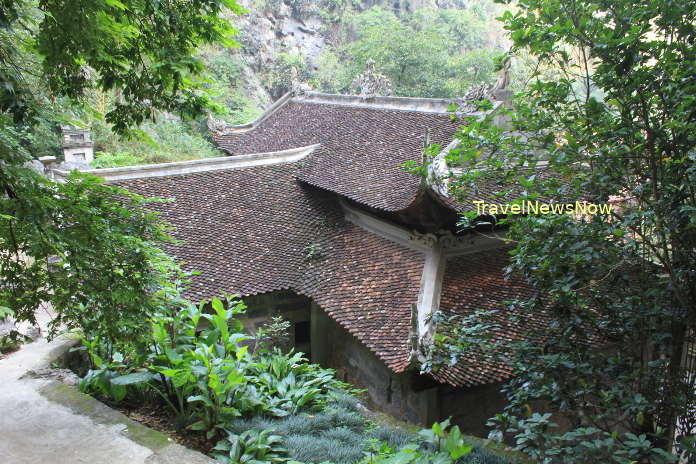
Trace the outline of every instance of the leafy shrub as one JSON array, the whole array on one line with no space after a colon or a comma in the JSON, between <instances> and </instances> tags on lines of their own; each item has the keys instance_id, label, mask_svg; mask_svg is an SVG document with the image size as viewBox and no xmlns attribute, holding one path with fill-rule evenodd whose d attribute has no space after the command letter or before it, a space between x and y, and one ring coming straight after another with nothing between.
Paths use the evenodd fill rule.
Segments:
<instances>
[{"instance_id":1,"label":"leafy shrub","mask_svg":"<svg viewBox=\"0 0 696 464\"><path fill-rule=\"evenodd\" d=\"M379 446L373 446L372 451L363 459L362 464L383 464L395 462L402 464L416 463L421 464L431 463L436 464L450 464L468 462L464 457L472 453L473 447L466 442L457 425L449 429L449 419L439 423L434 423L430 429L425 429L418 433L423 443L409 443L397 449L384 443Z\"/></svg>"},{"instance_id":2,"label":"leafy shrub","mask_svg":"<svg viewBox=\"0 0 696 464\"><path fill-rule=\"evenodd\" d=\"M354 404L346 400L346 394L333 394L326 404L323 410L315 413L304 413L275 419L259 417L253 417L248 419L238 418L231 422L229 429L236 433L252 428L263 429L273 429L278 435L282 436L290 458L297 461L317 463L327 461L337 464L351 464L359 461L362 457L365 442L370 436L367 430L367 420L354 410L345 410L340 404Z\"/></svg>"},{"instance_id":3,"label":"leafy shrub","mask_svg":"<svg viewBox=\"0 0 696 464\"><path fill-rule=\"evenodd\" d=\"M331 428L334 426L334 422L329 415L322 413L317 413L316 415L310 414L304 414L291 416L280 421L279 420L278 429L283 435L306 434L318 435L323 431Z\"/></svg>"},{"instance_id":4,"label":"leafy shrub","mask_svg":"<svg viewBox=\"0 0 696 464\"><path fill-rule=\"evenodd\" d=\"M339 427L330 429L321 433L322 437L328 438L338 443L347 444L355 442L356 432L348 427L344 426Z\"/></svg>"},{"instance_id":5,"label":"leafy shrub","mask_svg":"<svg viewBox=\"0 0 696 464\"><path fill-rule=\"evenodd\" d=\"M91 163L91 166L95 168L107 168L139 165L144 163L145 159L128 152L119 152L113 153L97 152L94 159Z\"/></svg>"},{"instance_id":6,"label":"leafy shrub","mask_svg":"<svg viewBox=\"0 0 696 464\"><path fill-rule=\"evenodd\" d=\"M96 154L94 167L114 167L132 164L146 164L170 162L223 156L223 153L216 149L210 141L192 123L175 119L161 117L154 121L148 121L142 124L138 132L141 136L128 139L121 138L115 135L103 121L96 120L93 125L95 149L103 154Z\"/></svg>"},{"instance_id":7,"label":"leafy shrub","mask_svg":"<svg viewBox=\"0 0 696 464\"><path fill-rule=\"evenodd\" d=\"M12 330L5 334L0 336L0 353L5 353L17 350L24 343L30 339L16 330Z\"/></svg>"},{"instance_id":8,"label":"leafy shrub","mask_svg":"<svg viewBox=\"0 0 696 464\"><path fill-rule=\"evenodd\" d=\"M453 461L457 461L461 457L470 453L473 447L465 442L464 438L458 426L449 428L450 424L449 419L439 423L434 423L430 429L424 429L419 432L419 436L423 438L426 446L438 453L443 453L449 456Z\"/></svg>"},{"instance_id":9,"label":"leafy shrub","mask_svg":"<svg viewBox=\"0 0 696 464\"><path fill-rule=\"evenodd\" d=\"M0 354L16 350L23 343L28 340L28 337L20 333L17 330L13 329L7 332L3 335L0 335ZM7 307L0 306L0 324L4 321L9 321L12 316L14 316L14 311Z\"/></svg>"},{"instance_id":10,"label":"leafy shrub","mask_svg":"<svg viewBox=\"0 0 696 464\"><path fill-rule=\"evenodd\" d=\"M272 316L270 322L264 324L258 331L256 335L256 341L259 349L269 349L278 348L282 350L286 349L290 339L289 330L291 326L291 322L286 320L280 315Z\"/></svg>"},{"instance_id":11,"label":"leafy shrub","mask_svg":"<svg viewBox=\"0 0 696 464\"><path fill-rule=\"evenodd\" d=\"M414 439L414 434L397 427L393 427L379 426L371 433L371 437L379 442L386 443L389 447L397 449L404 446Z\"/></svg>"},{"instance_id":12,"label":"leafy shrub","mask_svg":"<svg viewBox=\"0 0 696 464\"><path fill-rule=\"evenodd\" d=\"M265 413L278 417L283 417L297 413L303 410L316 410L324 402L331 391L343 388L343 384L334 379L332 370L322 368L317 365L309 364L301 353L295 353L283 354L279 349L275 348L270 352L260 352L258 361L250 366L250 380L257 386L263 402Z\"/></svg>"},{"instance_id":13,"label":"leafy shrub","mask_svg":"<svg viewBox=\"0 0 696 464\"><path fill-rule=\"evenodd\" d=\"M209 439L231 419L244 413L239 407L254 409L258 404L245 401L234 402L246 392L247 347L239 344L248 338L240 333L243 327L237 317L246 307L240 302L231 302L227 309L218 298L211 301L212 314L203 312L203 307L190 306L188 310L177 313L169 322L163 318L153 324L153 349L152 370L160 375L164 390L162 394L179 414L186 414L188 405L195 404L194 413L198 420L190 425L192 429L206 431ZM199 321L206 318L210 325L199 332Z\"/></svg>"},{"instance_id":14,"label":"leafy shrub","mask_svg":"<svg viewBox=\"0 0 696 464\"><path fill-rule=\"evenodd\" d=\"M277 435L273 435L271 430L248 430L238 435L229 432L227 437L219 441L213 449L216 451L213 455L219 462L236 464L243 463L248 464L277 463L287 461L287 451L281 444L281 437Z\"/></svg>"},{"instance_id":15,"label":"leafy shrub","mask_svg":"<svg viewBox=\"0 0 696 464\"><path fill-rule=\"evenodd\" d=\"M160 313L152 322L152 331L144 347L135 347L125 343L119 350L131 352L131 357L119 353L112 360L113 346L106 346L96 338L83 341L94 366L83 381L85 391L96 391L116 401L124 400L128 389L145 385L160 396L176 415L177 422L191 429L204 431L210 440L229 426L236 417L268 416L277 417L297 416L301 411L318 411L335 399L348 405L350 401L340 395L346 385L333 378L333 371L308 363L301 353L283 353L277 349L266 351L262 349L252 355L242 343L250 338L242 333L243 327L237 316L246 309L243 303L230 299L226 308L220 299L213 299L210 305L212 313L207 313L204 306L189 305L168 315ZM348 425L360 426L363 419L347 411L331 409L321 420L325 422L317 431L340 425L337 416Z\"/></svg>"},{"instance_id":16,"label":"leafy shrub","mask_svg":"<svg viewBox=\"0 0 696 464\"><path fill-rule=\"evenodd\" d=\"M341 409L346 411L351 412L357 413L359 401L355 396L341 392L342 391L337 391L332 394L330 399L330 403L338 409Z\"/></svg>"},{"instance_id":17,"label":"leafy shrub","mask_svg":"<svg viewBox=\"0 0 696 464\"><path fill-rule=\"evenodd\" d=\"M108 359L104 359L96 353L96 347L99 343L99 337L96 337L92 340L82 340L90 356L92 367L81 380L79 386L80 390L85 393L97 392L106 398L118 402L123 400L127 393L127 389L124 385L114 384L111 382L120 376L120 372L127 366L123 364L124 358L120 352L116 352Z\"/></svg>"}]
</instances>

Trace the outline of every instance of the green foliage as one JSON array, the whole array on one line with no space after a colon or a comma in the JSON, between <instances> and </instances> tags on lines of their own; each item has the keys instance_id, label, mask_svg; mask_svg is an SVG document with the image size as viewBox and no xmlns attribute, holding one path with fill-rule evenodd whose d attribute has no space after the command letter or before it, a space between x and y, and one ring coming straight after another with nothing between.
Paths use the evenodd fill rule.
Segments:
<instances>
[{"instance_id":1,"label":"green foliage","mask_svg":"<svg viewBox=\"0 0 696 464\"><path fill-rule=\"evenodd\" d=\"M240 11L232 1L198 1L185 4L145 1L70 2L45 0L0 3L0 157L3 167L0 173L0 272L0 305L11 308L19 321L35 322L33 313L40 302L50 303L56 315L52 328L77 329L106 341L139 339L151 315L161 310L180 271L160 248L169 241L163 222L147 208L149 201L89 176L74 174L64 183L54 183L23 165L38 155L52 154L58 140L58 124L72 122L76 105L85 104L91 92L111 93L114 99L105 119L118 133L125 133L158 110L179 113L187 117L198 116L210 105L198 82L202 64L191 55L200 44L225 41L232 28L218 14L224 6Z\"/></svg>"},{"instance_id":2,"label":"green foliage","mask_svg":"<svg viewBox=\"0 0 696 464\"><path fill-rule=\"evenodd\" d=\"M530 297L501 308L498 317L508 317L517 327L525 327L525 341L495 343L484 335L486 320L456 319L464 328L454 336L442 338L433 362L446 364L476 350L513 365L516 375L505 388L511 405L491 422L498 438L513 437L518 447L538 461L553 463L588 462L674 462L673 445L684 460L694 457L693 437L696 378L681 361L696 329L696 190L696 114L690 110L696 102L696 64L694 8L690 2L596 2L530 1L502 17L516 46L538 60L528 85L516 99L511 132L494 127L490 118L480 121L471 119L449 161L470 168L453 180L458 198L471 208L471 201L481 199L476 187L482 180L499 186L496 199L515 202L544 198L559 202L582 200L597 203L616 201L612 214L577 217L553 215L514 216L500 220L515 245L509 271L525 277L534 291ZM523 323L545 309L550 320L541 327ZM466 215L462 225L472 227L492 219ZM566 417L570 427L561 429L550 412Z\"/></svg>"},{"instance_id":3,"label":"green foliage","mask_svg":"<svg viewBox=\"0 0 696 464\"><path fill-rule=\"evenodd\" d=\"M238 435L231 433L224 439L219 441L213 449L218 452L212 454L219 461L225 463L237 464L246 463L251 464L274 463L284 462L288 460L286 457L287 451L281 444L282 438L277 435L272 435L272 430L266 430L260 431L251 429L244 432Z\"/></svg>"},{"instance_id":4,"label":"green foliage","mask_svg":"<svg viewBox=\"0 0 696 464\"><path fill-rule=\"evenodd\" d=\"M12 329L0 336L0 354L13 351L19 348L21 344L28 340L26 336L14 329ZM0 323L6 321L14 316L14 311L7 307L0 306Z\"/></svg>"},{"instance_id":5,"label":"green foliage","mask_svg":"<svg viewBox=\"0 0 696 464\"><path fill-rule=\"evenodd\" d=\"M317 408L330 392L344 388L342 383L335 380L333 376L333 371L321 368L317 365L308 364L306 359L299 353L284 354L275 348L271 353L261 353L257 363L251 366L252 378L263 400L265 413L276 417L282 417L294 414L307 409L311 410Z\"/></svg>"},{"instance_id":6,"label":"green foliage","mask_svg":"<svg viewBox=\"0 0 696 464\"><path fill-rule=\"evenodd\" d=\"M445 97L463 96L470 85L490 82L493 78L494 56L500 53L501 45L488 39L492 34L483 33L490 29L486 16L467 10L421 9L401 19L392 12L376 6L347 20L357 37L335 50L328 50L319 60L320 66L312 82L324 91L337 92L348 92L353 79L365 69L368 60L373 60L378 71L390 78L395 95L406 96Z\"/></svg>"},{"instance_id":7,"label":"green foliage","mask_svg":"<svg viewBox=\"0 0 696 464\"><path fill-rule=\"evenodd\" d=\"M296 461L317 463L327 461L337 464L352 464L361 459L365 442L372 437L368 421L356 410L357 400L344 393L332 393L322 405L321 410L291 415L282 418L254 417L246 419L237 419L230 424L229 429L236 433L251 429L272 429L283 438L283 444L287 448L289 458Z\"/></svg>"},{"instance_id":8,"label":"green foliage","mask_svg":"<svg viewBox=\"0 0 696 464\"><path fill-rule=\"evenodd\" d=\"M169 240L163 225L157 216L144 208L150 201L110 185L95 177L74 173L64 183L56 184L28 169L10 163L3 171L1 179L6 196L0 199L0 232L3 261L0 271L4 284L0 290L0 302L15 311L16 319L34 322L34 309L40 301L51 303L55 312L52 326L83 330L108 340L133 338L147 325L148 315L161 308L170 277L179 274L176 266L158 247Z\"/></svg>"},{"instance_id":9,"label":"green foliage","mask_svg":"<svg viewBox=\"0 0 696 464\"><path fill-rule=\"evenodd\" d=\"M226 7L240 13L242 9L232 0L206 1L198 0L184 4L170 3L163 5L155 1L138 1L72 2L43 0L38 4L43 17L38 27L36 38L39 52L42 56L48 87L54 91L74 99L80 99L95 81L104 90L118 89L124 96L106 116L106 120L120 132L153 116L155 109L179 113L186 116L196 116L210 106L211 101L200 93L201 83L198 79L203 69L201 61L193 56L197 47L202 44L218 42L232 43L230 37L235 31L220 14Z\"/></svg>"},{"instance_id":10,"label":"green foliage","mask_svg":"<svg viewBox=\"0 0 696 464\"><path fill-rule=\"evenodd\" d=\"M242 71L243 63L240 57L230 49L218 47L208 47L200 51L199 57L205 64L207 81L205 85L207 91L219 105L216 116L231 124L243 124L251 121L261 114L261 110L242 94Z\"/></svg>"},{"instance_id":11,"label":"green foliage","mask_svg":"<svg viewBox=\"0 0 696 464\"><path fill-rule=\"evenodd\" d=\"M208 307L190 305L182 309L160 314L153 318L150 340L140 344L137 352L131 342L104 343L98 338L85 339L82 344L94 366L81 381L82 391L95 392L108 399L120 401L141 393L144 388L158 393L177 416L180 426L203 431L209 440L219 439L212 455L222 462L301 462L347 464L362 462L367 448L373 447L369 455L418 457L431 462L452 463L469 454L487 460L474 462L504 464L481 450L470 453L472 447L455 427L448 429L448 423L436 424L420 438L403 430L370 422L359 411L357 399L347 391L347 386L333 377L333 371L306 362L300 353L283 353L277 349L266 350L262 347L254 353L248 351L238 317L245 308L241 302L228 297L226 306L221 300L213 299ZM410 456L411 447L416 454Z\"/></svg>"},{"instance_id":12,"label":"green foliage","mask_svg":"<svg viewBox=\"0 0 696 464\"><path fill-rule=\"evenodd\" d=\"M124 339L114 343L103 342L98 336L87 337L83 343L95 367L83 381L85 390L91 389L117 401L125 399L129 387L144 386L158 394L176 415L178 423L190 429L204 431L209 440L221 433L237 417L259 416L284 417L323 408L329 399L347 387L333 378L333 371L311 364L299 353L284 354L278 350L258 349L253 355L248 352L250 338L242 333L243 327L238 317L246 308L241 302L228 297L226 305L220 299L212 299L208 313L204 304L197 306L189 304L180 309L176 307L159 313L151 319L152 332L137 339Z\"/></svg>"},{"instance_id":13,"label":"green foliage","mask_svg":"<svg viewBox=\"0 0 696 464\"><path fill-rule=\"evenodd\" d=\"M16 330L12 330L7 333L0 336L0 354L5 353L11 352L17 350L24 343L28 341L28 337L27 337Z\"/></svg>"},{"instance_id":14,"label":"green foliage","mask_svg":"<svg viewBox=\"0 0 696 464\"><path fill-rule=\"evenodd\" d=\"M239 345L248 338L241 334L242 327L237 317L245 308L242 303L231 301L226 309L220 299L213 299L211 305L213 314L203 313L203 307L188 306L188 310L178 312L170 320L163 318L154 321L152 334L154 359L150 362L151 370L159 374L162 385L158 390L181 417L191 416L196 419L189 427L194 430L203 430L211 439L232 418L242 414L241 408L250 407L248 402L237 401L245 385L245 369L247 365L247 347ZM208 321L207 327L200 331L199 325L202 318Z\"/></svg>"},{"instance_id":15,"label":"green foliage","mask_svg":"<svg viewBox=\"0 0 696 464\"><path fill-rule=\"evenodd\" d=\"M145 159L128 152L124 152L108 153L99 151L95 153L95 158L91 165L94 168L109 168L144 164Z\"/></svg>"},{"instance_id":16,"label":"green foliage","mask_svg":"<svg viewBox=\"0 0 696 464\"><path fill-rule=\"evenodd\" d=\"M95 155L94 167L112 167L139 164L147 164L198 159L223 156L223 153L215 148L210 140L204 137L199 130L186 122L174 119L158 118L154 121L149 121L142 124L139 129L146 134L146 138L140 137L135 137L124 139L115 134L101 122L95 121L93 126L95 149L99 150Z\"/></svg>"},{"instance_id":17,"label":"green foliage","mask_svg":"<svg viewBox=\"0 0 696 464\"><path fill-rule=\"evenodd\" d=\"M449 427L449 420L438 423L434 423L430 429L424 429L419 432L419 439L410 436L408 443L400 439L401 443L391 443L383 441L372 441L369 448L360 464L386 464L415 463L422 464L426 463L449 464L507 464L506 460L481 447L475 447L469 442L468 438L462 435L458 427Z\"/></svg>"},{"instance_id":18,"label":"green foliage","mask_svg":"<svg viewBox=\"0 0 696 464\"><path fill-rule=\"evenodd\" d=\"M426 444L431 447L437 453L447 455L453 462L466 455L472 452L472 446L465 443L463 436L460 431L458 425L450 428L449 419L439 423L437 422L432 425L430 429L424 429L419 434L425 441Z\"/></svg>"},{"instance_id":19,"label":"green foliage","mask_svg":"<svg viewBox=\"0 0 696 464\"><path fill-rule=\"evenodd\" d=\"M98 336L91 340L83 340L83 343L89 353L93 368L89 370L85 377L82 378L79 385L81 391L86 393L95 392L100 394L109 399L112 399L117 402L121 401L125 398L127 391L126 386L119 384L112 384L112 380L120 376L119 371L128 366L123 364L124 359L122 354L118 352L113 353L107 360L98 354L97 355L99 340Z\"/></svg>"},{"instance_id":20,"label":"green foliage","mask_svg":"<svg viewBox=\"0 0 696 464\"><path fill-rule=\"evenodd\" d=\"M301 55L290 53L280 53L277 58L276 62L266 75L264 79L265 86L269 91L273 98L277 99L292 89L293 84L305 81L309 78L309 70L307 64Z\"/></svg>"},{"instance_id":21,"label":"green foliage","mask_svg":"<svg viewBox=\"0 0 696 464\"><path fill-rule=\"evenodd\" d=\"M272 316L270 322L265 323L258 331L255 338L257 343L257 349L270 350L277 348L281 350L285 349L290 339L289 330L291 326L291 322L286 320L280 315Z\"/></svg>"}]
</instances>

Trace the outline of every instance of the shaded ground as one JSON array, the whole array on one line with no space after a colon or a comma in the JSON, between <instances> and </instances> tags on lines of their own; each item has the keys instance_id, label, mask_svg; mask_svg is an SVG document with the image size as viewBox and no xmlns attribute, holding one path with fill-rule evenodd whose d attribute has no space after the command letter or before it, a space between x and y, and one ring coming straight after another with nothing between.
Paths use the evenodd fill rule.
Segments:
<instances>
[{"instance_id":1,"label":"shaded ground","mask_svg":"<svg viewBox=\"0 0 696 464\"><path fill-rule=\"evenodd\" d=\"M0 360L0 459L3 464L29 464L44 463L59 464L98 463L121 464L205 464L213 461L199 453L187 449L174 443L166 436L134 422L122 414L109 408L71 386L46 378L35 378L24 374L31 370L41 371L69 347L70 341L63 339L48 343L42 338L34 342L22 346L18 351L9 354Z\"/></svg>"},{"instance_id":2,"label":"shaded ground","mask_svg":"<svg viewBox=\"0 0 696 464\"><path fill-rule=\"evenodd\" d=\"M160 432L168 436L175 442L205 454L210 452L212 444L206 440L204 434L195 434L191 432L182 431L177 425L175 419L168 411L165 405L152 402L135 406L121 405L110 405L115 409L119 411L131 419L145 426Z\"/></svg>"}]
</instances>

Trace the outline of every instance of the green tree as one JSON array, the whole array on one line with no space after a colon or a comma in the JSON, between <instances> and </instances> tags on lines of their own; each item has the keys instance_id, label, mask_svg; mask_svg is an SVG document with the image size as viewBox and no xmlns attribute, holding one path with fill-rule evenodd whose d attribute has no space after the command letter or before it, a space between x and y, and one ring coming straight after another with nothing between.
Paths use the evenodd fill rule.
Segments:
<instances>
[{"instance_id":1,"label":"green tree","mask_svg":"<svg viewBox=\"0 0 696 464\"><path fill-rule=\"evenodd\" d=\"M496 225L509 228L508 237L515 245L508 271L526 277L534 295L501 309L493 320L483 313L454 320L459 324L454 334L440 336L435 365L480 347L515 367L515 377L505 386L510 406L492 421L499 434L512 434L518 447L543 463L602 462L674 462L673 445L684 456L695 457L696 393L693 351L696 324L696 10L691 2L572 0L530 0L502 17L516 47L537 58L538 64L528 87L516 98L511 131L504 131L485 121L470 120L449 160L473 169L452 180L459 199L472 207L471 200L516 202L543 199L564 203L579 200L601 203L619 201L611 214L510 216ZM522 341L494 343L480 324L493 324L502 316L528 331ZM523 323L545 311L549 320L543 327ZM492 220L469 214L463 224L471 226ZM498 195L486 196L481 184L498 186ZM559 416L569 421L562 428Z\"/></svg>"},{"instance_id":2,"label":"green tree","mask_svg":"<svg viewBox=\"0 0 696 464\"><path fill-rule=\"evenodd\" d=\"M41 153L32 142L39 128L65 122L70 115L55 110L60 100L79 105L92 90L113 91L117 100L105 117L117 133L125 133L158 110L174 112L186 117L196 116L212 105L202 90L202 63L192 55L201 44L229 41L234 29L219 15L223 8L241 11L234 1L118 1L42 0L38 1L0 1L0 208L0 306L12 308L17 319L35 322L35 309L40 302L52 303L55 324L84 329L106 341L138 336L151 313L166 306L177 293L178 268L160 248L169 241L163 222L146 207L146 200L89 176L74 174L64 183L53 182L25 165Z\"/></svg>"},{"instance_id":3,"label":"green tree","mask_svg":"<svg viewBox=\"0 0 696 464\"><path fill-rule=\"evenodd\" d=\"M360 15L356 20L359 38L349 45L349 52L359 69L363 69L368 59L374 60L377 68L391 79L395 95L409 96L414 95L431 96L438 91L433 88L438 76L447 66L447 52L449 37L439 31L430 29L417 31L400 21L393 13L375 7Z\"/></svg>"},{"instance_id":4,"label":"green tree","mask_svg":"<svg viewBox=\"0 0 696 464\"><path fill-rule=\"evenodd\" d=\"M483 32L489 29L485 16L462 10L421 9L403 18L379 7L373 7L352 19L349 23L356 36L355 40L344 45L337 52L329 51L322 58L317 82L323 90L347 92L354 77L364 71L368 60L374 60L377 69L391 80L394 94L400 96L453 97L465 94L470 85L490 82L493 77L494 59L496 44L488 39L489 34Z\"/></svg>"}]
</instances>

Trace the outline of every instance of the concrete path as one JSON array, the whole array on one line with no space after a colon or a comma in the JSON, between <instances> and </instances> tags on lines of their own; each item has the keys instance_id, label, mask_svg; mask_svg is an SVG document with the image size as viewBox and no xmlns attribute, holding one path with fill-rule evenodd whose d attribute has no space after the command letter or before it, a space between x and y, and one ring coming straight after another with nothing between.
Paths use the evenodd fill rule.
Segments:
<instances>
[{"instance_id":1,"label":"concrete path","mask_svg":"<svg viewBox=\"0 0 696 464\"><path fill-rule=\"evenodd\" d=\"M68 339L55 340L49 344L42 337L0 361L0 464L75 464L79 463L100 464L173 464L177 463L196 464L213 463L212 459L174 443L164 435L134 422L122 414L107 407L90 396L82 394L74 387L52 380L23 377L27 371L45 368L72 344Z\"/></svg>"}]
</instances>

